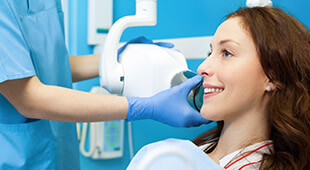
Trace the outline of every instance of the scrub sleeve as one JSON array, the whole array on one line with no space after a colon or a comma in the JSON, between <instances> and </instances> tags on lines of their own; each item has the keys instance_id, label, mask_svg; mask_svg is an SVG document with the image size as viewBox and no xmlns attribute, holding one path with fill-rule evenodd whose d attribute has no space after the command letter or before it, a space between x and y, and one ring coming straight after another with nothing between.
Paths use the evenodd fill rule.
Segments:
<instances>
[{"instance_id":1,"label":"scrub sleeve","mask_svg":"<svg viewBox=\"0 0 310 170\"><path fill-rule=\"evenodd\" d=\"M0 84L6 81L30 77L36 75L42 83L49 85L54 85L71 88L72 83L69 60L65 44L63 22L63 15L60 0L0 0ZM43 120L36 120L24 118L0 93L0 169L59 169L69 170L74 169L79 169L79 156L78 143L76 133L75 124L71 123Z\"/></svg>"}]
</instances>

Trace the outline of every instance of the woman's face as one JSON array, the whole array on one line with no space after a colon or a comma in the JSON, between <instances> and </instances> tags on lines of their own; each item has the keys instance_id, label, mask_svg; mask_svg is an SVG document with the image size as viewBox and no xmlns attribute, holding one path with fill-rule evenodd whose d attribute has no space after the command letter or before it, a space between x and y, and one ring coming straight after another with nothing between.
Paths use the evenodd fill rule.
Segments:
<instances>
[{"instance_id":1,"label":"woman's face","mask_svg":"<svg viewBox=\"0 0 310 170\"><path fill-rule=\"evenodd\" d=\"M227 20L219 26L213 38L211 45L211 51L210 56L198 67L198 73L204 77L203 85L205 90L203 106L202 105L201 113L204 118L215 121L226 120L231 120L246 113L254 111L262 106L263 97L266 89L267 78L263 72L255 46L255 45L248 32L244 29L240 18L236 17Z\"/></svg>"}]
</instances>

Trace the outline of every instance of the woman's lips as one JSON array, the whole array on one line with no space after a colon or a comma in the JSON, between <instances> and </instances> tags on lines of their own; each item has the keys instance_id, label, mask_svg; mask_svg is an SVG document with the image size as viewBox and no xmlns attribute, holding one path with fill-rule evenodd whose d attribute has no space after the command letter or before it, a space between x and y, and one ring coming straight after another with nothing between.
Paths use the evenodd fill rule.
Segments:
<instances>
[{"instance_id":1,"label":"woman's lips","mask_svg":"<svg viewBox=\"0 0 310 170\"><path fill-rule=\"evenodd\" d=\"M203 98L206 99L210 97L214 96L220 93L224 90L224 87L216 86L207 84L203 84L204 90L204 94Z\"/></svg>"},{"instance_id":2,"label":"woman's lips","mask_svg":"<svg viewBox=\"0 0 310 170\"><path fill-rule=\"evenodd\" d=\"M203 99L207 99L208 98L216 95L220 93L221 92L212 92L210 93L206 93L203 95Z\"/></svg>"}]
</instances>

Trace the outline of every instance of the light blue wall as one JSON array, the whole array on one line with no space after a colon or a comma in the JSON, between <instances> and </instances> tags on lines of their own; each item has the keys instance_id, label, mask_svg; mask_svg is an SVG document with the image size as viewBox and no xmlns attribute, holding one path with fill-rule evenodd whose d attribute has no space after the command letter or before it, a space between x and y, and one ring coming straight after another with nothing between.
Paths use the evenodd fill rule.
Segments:
<instances>
[{"instance_id":1,"label":"light blue wall","mask_svg":"<svg viewBox=\"0 0 310 170\"><path fill-rule=\"evenodd\" d=\"M240 7L245 6L245 0L196 0L192 1L186 0L158 0L158 24L154 27L128 28L123 35L120 41L126 41L141 35L151 39L161 39L183 37L208 36L213 35L217 27L223 20L225 16ZM172 137L186 139L192 139L208 129L208 125L196 128L174 128L152 121L144 120L133 122L133 138L135 153L144 145L152 142ZM69 49L70 55L84 55L92 53L93 47L87 45L87 0L69 0ZM114 170L123 170L129 164L129 156L127 134L127 127L125 127L124 157L110 160L93 160L81 156L81 170L103 169ZM310 1L306 0L273 0L274 6L282 8L301 21L310 29L310 14L309 9L310 5ZM125 15L133 15L135 12L135 0L114 0L114 21ZM94 79L74 84L74 88L80 90L89 91L92 86L99 85L98 77ZM189 69L195 70L203 60L188 60Z\"/></svg>"}]
</instances>

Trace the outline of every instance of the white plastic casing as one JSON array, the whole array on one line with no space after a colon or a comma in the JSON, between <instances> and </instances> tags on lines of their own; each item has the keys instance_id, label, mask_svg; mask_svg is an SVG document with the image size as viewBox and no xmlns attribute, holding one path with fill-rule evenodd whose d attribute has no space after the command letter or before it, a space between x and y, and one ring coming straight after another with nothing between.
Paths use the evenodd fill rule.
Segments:
<instances>
[{"instance_id":1,"label":"white plastic casing","mask_svg":"<svg viewBox=\"0 0 310 170\"><path fill-rule=\"evenodd\" d=\"M88 44L93 45L99 44L103 43L107 35L107 32L102 32L102 30L110 30L113 20L113 0L88 0Z\"/></svg>"},{"instance_id":2,"label":"white plastic casing","mask_svg":"<svg viewBox=\"0 0 310 170\"><path fill-rule=\"evenodd\" d=\"M124 86L124 82L121 80L124 76L124 72L122 64L118 63L117 58L117 49L119 44L120 38L124 30L129 27L138 26L151 26L156 25L157 17L157 0L136 0L136 15L132 16L127 16L120 19L115 23L113 25L107 36L106 40L101 57L99 74L100 76L100 82L101 86L107 89L110 93L117 94L121 94L123 90Z\"/></svg>"},{"instance_id":3,"label":"white plastic casing","mask_svg":"<svg viewBox=\"0 0 310 170\"><path fill-rule=\"evenodd\" d=\"M163 90L171 88L170 82L174 75L180 72L188 69L186 61L184 56L179 52L175 50L157 46L158 45L144 44L132 44L127 46L126 50L120 55L120 61L123 65L124 73L124 89L122 94L127 96L148 97L153 95Z\"/></svg>"}]
</instances>

